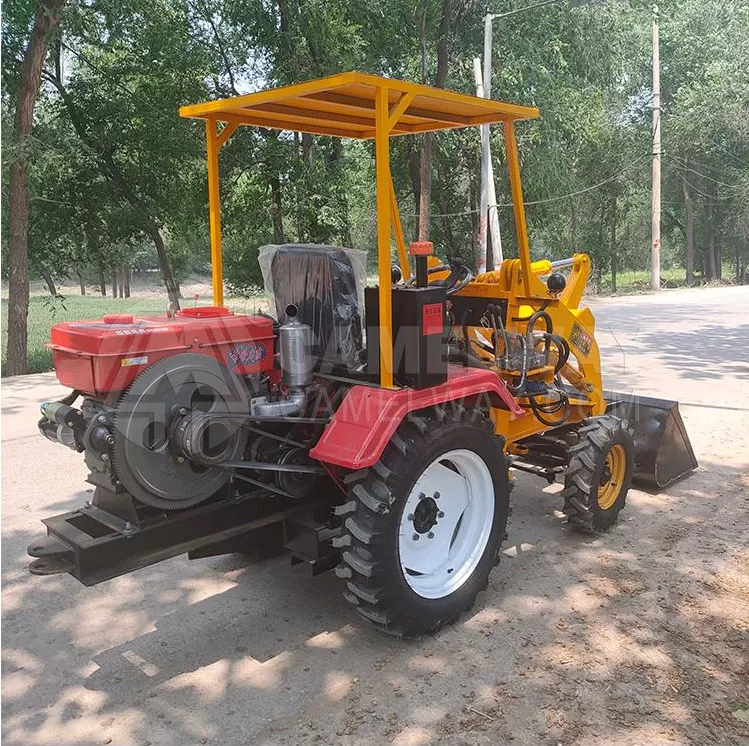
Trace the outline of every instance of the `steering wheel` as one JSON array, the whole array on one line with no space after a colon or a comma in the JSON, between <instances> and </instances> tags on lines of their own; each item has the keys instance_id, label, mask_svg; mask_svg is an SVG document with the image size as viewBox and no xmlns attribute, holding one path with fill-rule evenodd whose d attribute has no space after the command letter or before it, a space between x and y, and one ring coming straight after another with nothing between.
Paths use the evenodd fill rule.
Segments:
<instances>
[{"instance_id":1,"label":"steering wheel","mask_svg":"<svg viewBox=\"0 0 749 746\"><path fill-rule=\"evenodd\" d=\"M450 260L449 266L444 264L432 267L428 269L427 274L430 275L449 271L450 274L445 278L429 283L430 286L446 288L446 295L451 295L460 291L474 278L473 274L460 258ZM413 286L416 280L414 275L407 283L408 286Z\"/></svg>"}]
</instances>

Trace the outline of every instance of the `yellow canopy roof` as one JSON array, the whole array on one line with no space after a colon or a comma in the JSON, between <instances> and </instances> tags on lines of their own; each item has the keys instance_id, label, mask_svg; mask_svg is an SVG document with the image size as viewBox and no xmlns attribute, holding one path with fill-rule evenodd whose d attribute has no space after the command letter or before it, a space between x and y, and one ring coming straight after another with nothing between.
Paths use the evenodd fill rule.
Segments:
<instances>
[{"instance_id":1,"label":"yellow canopy roof","mask_svg":"<svg viewBox=\"0 0 749 746\"><path fill-rule=\"evenodd\" d=\"M359 139L369 139L375 137L375 96L378 88L387 88L390 107L391 135L403 135L539 117L538 109L468 95L409 82L356 72L347 72L307 82L227 99L180 107L180 116L268 128Z\"/></svg>"}]
</instances>

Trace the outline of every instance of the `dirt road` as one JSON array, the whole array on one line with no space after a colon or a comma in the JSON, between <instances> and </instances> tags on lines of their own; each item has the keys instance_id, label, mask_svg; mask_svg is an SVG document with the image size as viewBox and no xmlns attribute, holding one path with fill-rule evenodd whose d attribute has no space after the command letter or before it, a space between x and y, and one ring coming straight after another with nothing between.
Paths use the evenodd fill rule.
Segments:
<instances>
[{"instance_id":1,"label":"dirt road","mask_svg":"<svg viewBox=\"0 0 749 746\"><path fill-rule=\"evenodd\" d=\"M36 578L26 572L25 546L39 534L43 517L77 506L87 497L82 458L36 435L37 403L59 394L51 374L2 382L2 524L3 738L5 744L382 744L707 744L747 744L749 724L740 720L749 698L749 288L723 288L594 301L608 386L678 399L701 469L660 495L634 490L618 527L595 539L570 532L559 515L556 490L530 477L519 476L505 556L471 614L436 637L411 643L380 636L360 621L340 595L339 579L328 575L312 580L282 559L254 565L236 556L192 562L179 558L87 590L68 576Z\"/></svg>"}]
</instances>

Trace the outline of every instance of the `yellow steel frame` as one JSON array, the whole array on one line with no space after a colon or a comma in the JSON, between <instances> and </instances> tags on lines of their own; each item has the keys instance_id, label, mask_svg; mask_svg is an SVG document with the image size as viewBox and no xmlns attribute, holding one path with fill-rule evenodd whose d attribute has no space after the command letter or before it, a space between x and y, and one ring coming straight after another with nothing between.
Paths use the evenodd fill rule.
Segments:
<instances>
[{"instance_id":1,"label":"yellow steel frame","mask_svg":"<svg viewBox=\"0 0 749 746\"><path fill-rule=\"evenodd\" d=\"M180 116L204 119L206 123L211 252L214 304L223 305L223 290L219 166L219 152L240 124L322 135L360 139L374 139L376 163L378 261L380 317L380 383L385 388L393 388L392 312L391 307L391 235L395 240L397 255L404 276L407 280L411 274L389 163L389 137L494 123L503 123L520 261L520 275L525 297L532 295L532 276L514 124L516 120L538 117L538 109L467 95L407 82L354 72L349 72L307 82L218 101L181 107Z\"/></svg>"},{"instance_id":2,"label":"yellow steel frame","mask_svg":"<svg viewBox=\"0 0 749 746\"><path fill-rule=\"evenodd\" d=\"M456 295L465 297L505 299L507 304L507 331L523 334L527 332L526 321L538 308L543 308L552 320L554 331L570 343L570 359L559 372L580 394L570 397L571 410L567 420L569 424L581 421L589 416L602 414L607 409L602 390L599 351L595 337L595 321L589 308L578 308L590 271L590 258L585 254L575 254L565 289L557 296L552 295L540 277L553 271L551 264L547 259L525 265L521 254L521 258L505 259L500 269L479 275ZM515 452L515 443L546 428L533 416L516 418L506 410L497 408L491 411L496 433L503 436L510 451ZM529 374L529 378L551 384L554 378L554 369L550 366ZM492 358L474 342L474 353L489 365L493 364ZM469 340L477 334L485 335L486 331L483 327L469 327ZM506 379L512 379L517 377L495 368L497 375Z\"/></svg>"}]
</instances>

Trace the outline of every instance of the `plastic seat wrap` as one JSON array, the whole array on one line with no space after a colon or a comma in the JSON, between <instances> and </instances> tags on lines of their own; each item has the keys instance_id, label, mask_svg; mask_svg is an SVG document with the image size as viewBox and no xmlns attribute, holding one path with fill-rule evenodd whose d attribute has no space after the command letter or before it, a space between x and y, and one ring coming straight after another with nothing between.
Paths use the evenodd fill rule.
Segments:
<instances>
[{"instance_id":1,"label":"plastic seat wrap","mask_svg":"<svg viewBox=\"0 0 749 746\"><path fill-rule=\"evenodd\" d=\"M309 244L264 245L259 252L259 260L265 287L271 306L271 312L282 325L289 319L286 310L289 305L297 306L297 320L310 326L313 331L314 346L311 354L322 361L354 368L361 364L362 338L362 319L364 304L364 288L366 281L366 252L354 249L333 246Z\"/></svg>"}]
</instances>

